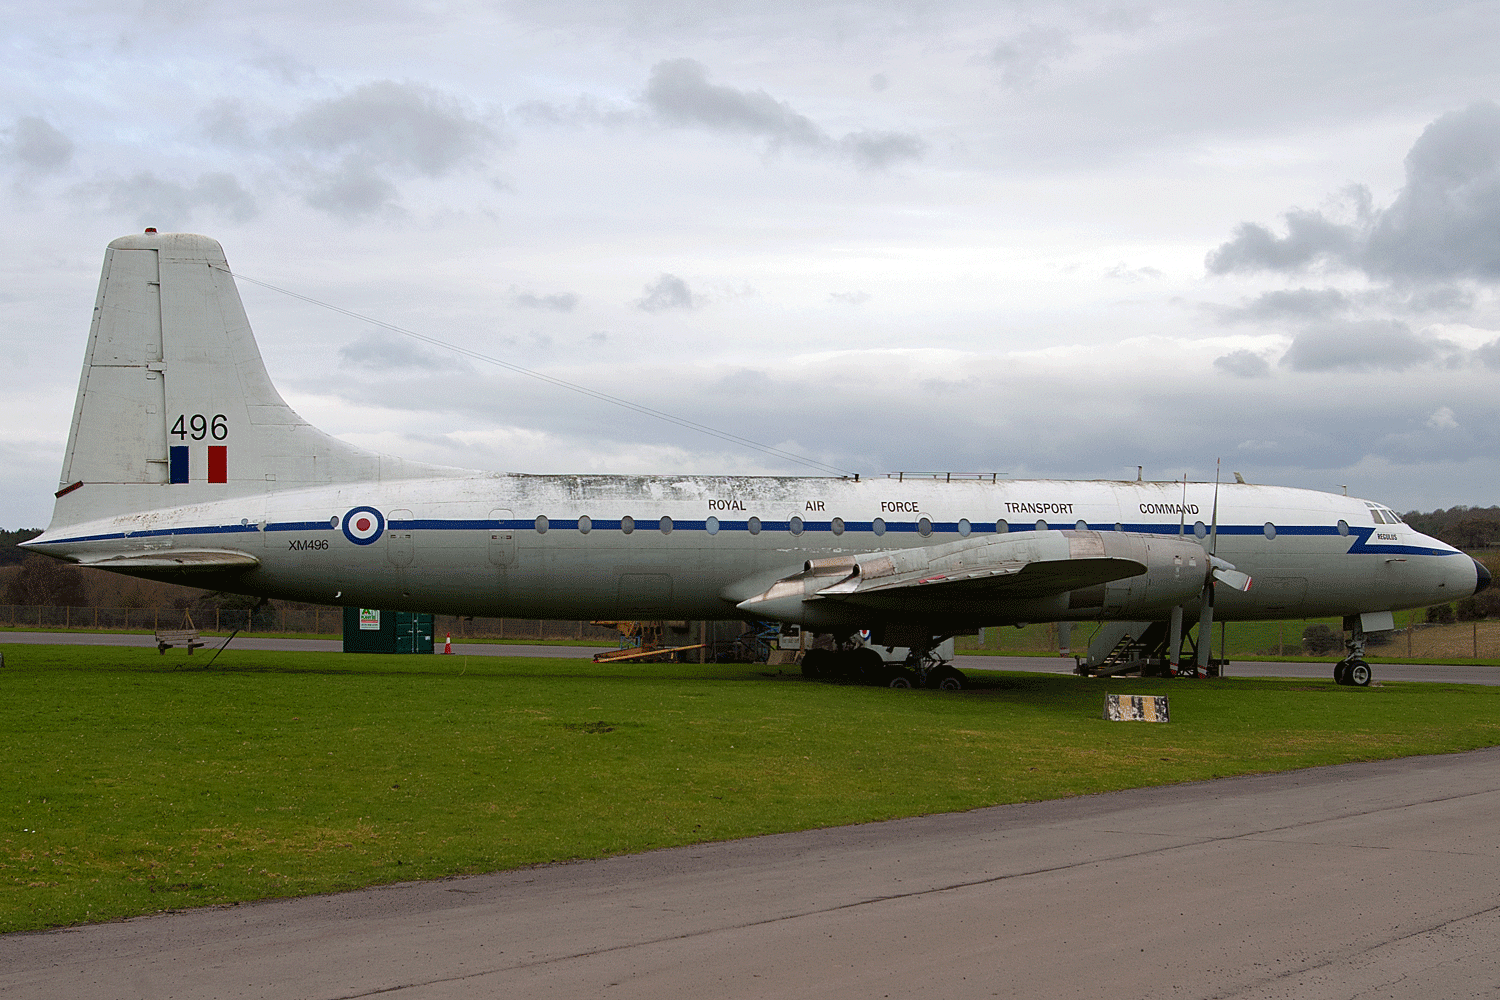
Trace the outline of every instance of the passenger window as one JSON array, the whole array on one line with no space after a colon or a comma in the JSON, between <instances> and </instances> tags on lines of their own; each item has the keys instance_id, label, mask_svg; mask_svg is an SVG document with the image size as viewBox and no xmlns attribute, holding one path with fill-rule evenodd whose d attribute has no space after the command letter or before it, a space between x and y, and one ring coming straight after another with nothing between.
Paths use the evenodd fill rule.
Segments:
<instances>
[{"instance_id":1,"label":"passenger window","mask_svg":"<svg viewBox=\"0 0 1500 1000\"><path fill-rule=\"evenodd\" d=\"M1346 520L1340 519L1337 523L1337 527L1338 533L1342 536L1347 536L1350 532L1350 528Z\"/></svg>"},{"instance_id":2,"label":"passenger window","mask_svg":"<svg viewBox=\"0 0 1500 1000\"><path fill-rule=\"evenodd\" d=\"M960 519L958 523L958 532L961 537L965 537L969 536L972 530L970 522L966 519Z\"/></svg>"},{"instance_id":3,"label":"passenger window","mask_svg":"<svg viewBox=\"0 0 1500 1000\"><path fill-rule=\"evenodd\" d=\"M1045 519L1039 519L1035 524L1035 530L1040 532L1048 530L1049 526Z\"/></svg>"},{"instance_id":4,"label":"passenger window","mask_svg":"<svg viewBox=\"0 0 1500 1000\"><path fill-rule=\"evenodd\" d=\"M581 515L578 520L578 528L581 533L586 534L590 532L592 527L591 518L587 515Z\"/></svg>"},{"instance_id":5,"label":"passenger window","mask_svg":"<svg viewBox=\"0 0 1500 1000\"><path fill-rule=\"evenodd\" d=\"M716 516L709 516L705 523L705 529L709 535L716 535L719 530L719 522Z\"/></svg>"},{"instance_id":6,"label":"passenger window","mask_svg":"<svg viewBox=\"0 0 1500 1000\"><path fill-rule=\"evenodd\" d=\"M1009 529L1008 521L1004 519L996 520L996 525L995 529L997 534L1008 533Z\"/></svg>"},{"instance_id":7,"label":"passenger window","mask_svg":"<svg viewBox=\"0 0 1500 1000\"><path fill-rule=\"evenodd\" d=\"M621 528L622 532L628 534L633 532L635 526L633 517L627 515L621 518Z\"/></svg>"},{"instance_id":8,"label":"passenger window","mask_svg":"<svg viewBox=\"0 0 1500 1000\"><path fill-rule=\"evenodd\" d=\"M1075 522L1075 530L1084 531L1088 529L1087 521L1083 519L1080 519Z\"/></svg>"},{"instance_id":9,"label":"passenger window","mask_svg":"<svg viewBox=\"0 0 1500 1000\"><path fill-rule=\"evenodd\" d=\"M1264 534L1267 539L1275 539L1277 531L1274 523L1268 521L1264 525Z\"/></svg>"},{"instance_id":10,"label":"passenger window","mask_svg":"<svg viewBox=\"0 0 1500 1000\"><path fill-rule=\"evenodd\" d=\"M751 534L758 534L761 530L761 521L757 516L753 516L748 519L747 525L748 529Z\"/></svg>"},{"instance_id":11,"label":"passenger window","mask_svg":"<svg viewBox=\"0 0 1500 1000\"><path fill-rule=\"evenodd\" d=\"M919 519L918 526L919 533L925 537L930 536L932 532L932 523L930 519L925 516Z\"/></svg>"},{"instance_id":12,"label":"passenger window","mask_svg":"<svg viewBox=\"0 0 1500 1000\"><path fill-rule=\"evenodd\" d=\"M1208 532L1205 524L1201 520L1194 522L1193 530L1196 537L1200 539L1205 538Z\"/></svg>"},{"instance_id":13,"label":"passenger window","mask_svg":"<svg viewBox=\"0 0 1500 1000\"><path fill-rule=\"evenodd\" d=\"M540 534L547 532L549 525L548 518L544 515L538 515L535 521L535 530Z\"/></svg>"},{"instance_id":14,"label":"passenger window","mask_svg":"<svg viewBox=\"0 0 1500 1000\"><path fill-rule=\"evenodd\" d=\"M872 523L872 529L875 535L880 536L884 534L886 530L886 524L882 518L876 518Z\"/></svg>"},{"instance_id":15,"label":"passenger window","mask_svg":"<svg viewBox=\"0 0 1500 1000\"><path fill-rule=\"evenodd\" d=\"M661 533L666 534L670 534L673 529L673 522L670 516L665 516L660 517L659 526Z\"/></svg>"},{"instance_id":16,"label":"passenger window","mask_svg":"<svg viewBox=\"0 0 1500 1000\"><path fill-rule=\"evenodd\" d=\"M800 516L794 516L790 519L789 526L791 534L796 535L802 535L804 528L804 522Z\"/></svg>"},{"instance_id":17,"label":"passenger window","mask_svg":"<svg viewBox=\"0 0 1500 1000\"><path fill-rule=\"evenodd\" d=\"M831 520L831 530L836 535L842 535L845 529L843 518L836 517Z\"/></svg>"}]
</instances>

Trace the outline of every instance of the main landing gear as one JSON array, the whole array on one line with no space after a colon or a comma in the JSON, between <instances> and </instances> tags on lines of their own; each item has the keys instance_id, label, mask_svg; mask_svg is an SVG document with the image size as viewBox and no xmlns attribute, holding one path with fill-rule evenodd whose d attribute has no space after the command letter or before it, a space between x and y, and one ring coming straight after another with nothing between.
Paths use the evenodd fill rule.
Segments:
<instances>
[{"instance_id":1,"label":"main landing gear","mask_svg":"<svg viewBox=\"0 0 1500 1000\"><path fill-rule=\"evenodd\" d=\"M1341 685L1368 687L1372 678L1372 672L1368 663L1364 660L1366 636L1359 616L1345 617L1344 626L1349 637L1345 643L1349 654L1335 665L1333 675L1335 682Z\"/></svg>"},{"instance_id":2,"label":"main landing gear","mask_svg":"<svg viewBox=\"0 0 1500 1000\"><path fill-rule=\"evenodd\" d=\"M840 680L898 689L926 688L949 691L962 690L966 685L964 674L936 657L930 650L911 649L903 662L887 662L875 647L866 646L853 636L837 639L833 648L813 648L803 653L802 668L803 675L810 678Z\"/></svg>"}]
</instances>

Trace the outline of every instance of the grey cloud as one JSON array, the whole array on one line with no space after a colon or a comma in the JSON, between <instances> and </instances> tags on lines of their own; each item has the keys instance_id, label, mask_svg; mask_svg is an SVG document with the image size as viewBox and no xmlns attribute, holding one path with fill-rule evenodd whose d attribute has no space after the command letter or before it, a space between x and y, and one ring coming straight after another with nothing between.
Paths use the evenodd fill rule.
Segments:
<instances>
[{"instance_id":1,"label":"grey cloud","mask_svg":"<svg viewBox=\"0 0 1500 1000\"><path fill-rule=\"evenodd\" d=\"M1406 157L1406 183L1390 207L1381 213L1370 234L1364 262L1366 270L1380 277L1435 279L1470 277L1492 280L1500 277L1500 105L1481 101L1464 110L1444 115L1428 126Z\"/></svg>"},{"instance_id":2,"label":"grey cloud","mask_svg":"<svg viewBox=\"0 0 1500 1000\"><path fill-rule=\"evenodd\" d=\"M1153 267L1146 266L1132 269L1122 262L1105 273L1106 277L1133 282L1150 279L1159 279L1165 276L1163 272Z\"/></svg>"},{"instance_id":3,"label":"grey cloud","mask_svg":"<svg viewBox=\"0 0 1500 1000\"><path fill-rule=\"evenodd\" d=\"M913 134L896 132L862 131L845 135L838 143L838 148L862 169L881 170L901 161L919 159L925 149L925 143Z\"/></svg>"},{"instance_id":4,"label":"grey cloud","mask_svg":"<svg viewBox=\"0 0 1500 1000\"><path fill-rule=\"evenodd\" d=\"M1279 237L1263 225L1245 222L1236 227L1234 238L1209 254L1205 264L1212 274L1247 273L1266 270L1296 273L1320 262L1347 263L1353 256L1360 238L1354 227L1336 223L1317 211L1293 210L1286 214L1287 236Z\"/></svg>"},{"instance_id":5,"label":"grey cloud","mask_svg":"<svg viewBox=\"0 0 1500 1000\"><path fill-rule=\"evenodd\" d=\"M470 371L473 367L459 358L437 354L395 334L384 332L370 332L340 349L339 354L345 367L367 369L389 375L393 373Z\"/></svg>"},{"instance_id":6,"label":"grey cloud","mask_svg":"<svg viewBox=\"0 0 1500 1000\"><path fill-rule=\"evenodd\" d=\"M652 313L675 309L692 309L701 303L701 298L694 296L686 282L679 277L668 273L663 273L658 280L644 288L644 296L634 304L638 308Z\"/></svg>"},{"instance_id":7,"label":"grey cloud","mask_svg":"<svg viewBox=\"0 0 1500 1000\"><path fill-rule=\"evenodd\" d=\"M68 137L41 118L32 116L21 116L7 132L9 156L26 172L34 174L47 174L60 172L70 164L75 146Z\"/></svg>"},{"instance_id":8,"label":"grey cloud","mask_svg":"<svg viewBox=\"0 0 1500 1000\"><path fill-rule=\"evenodd\" d=\"M1262 224L1247 222L1236 227L1233 238L1210 253L1205 262L1210 274L1265 272L1296 273L1318 265L1361 271L1373 279L1397 282L1439 282L1463 279L1500 280L1500 105L1483 101L1433 121L1414 143L1405 160L1405 183L1393 202L1383 210L1372 207L1367 189L1355 188L1345 194L1353 200L1353 218L1343 222L1320 210L1293 209L1286 214L1286 236L1278 236Z\"/></svg>"},{"instance_id":9,"label":"grey cloud","mask_svg":"<svg viewBox=\"0 0 1500 1000\"><path fill-rule=\"evenodd\" d=\"M1453 352L1453 344L1420 336L1403 323L1393 320L1365 320L1316 327L1298 334L1279 364L1303 372L1403 370L1428 362L1437 361L1442 355Z\"/></svg>"},{"instance_id":10,"label":"grey cloud","mask_svg":"<svg viewBox=\"0 0 1500 1000\"><path fill-rule=\"evenodd\" d=\"M438 178L463 165L477 164L500 140L494 128L464 107L456 98L420 84L387 81L369 83L345 95L313 104L280 130L280 137L291 145L314 152L344 156L354 155L364 162L402 172Z\"/></svg>"},{"instance_id":11,"label":"grey cloud","mask_svg":"<svg viewBox=\"0 0 1500 1000\"><path fill-rule=\"evenodd\" d=\"M398 211L397 190L372 164L351 156L333 170L319 172L303 194L310 206L347 219L355 219L383 211Z\"/></svg>"},{"instance_id":12,"label":"grey cloud","mask_svg":"<svg viewBox=\"0 0 1500 1000\"><path fill-rule=\"evenodd\" d=\"M1000 69L1002 83L1011 88L1025 88L1038 82L1054 63L1072 54L1078 48L1070 33L1059 28L1031 28L998 42L987 56L987 61Z\"/></svg>"},{"instance_id":13,"label":"grey cloud","mask_svg":"<svg viewBox=\"0 0 1500 1000\"><path fill-rule=\"evenodd\" d=\"M1500 338L1480 346L1475 352L1475 357L1489 368L1500 370Z\"/></svg>"},{"instance_id":14,"label":"grey cloud","mask_svg":"<svg viewBox=\"0 0 1500 1000\"><path fill-rule=\"evenodd\" d=\"M128 178L111 179L80 186L77 190L84 197L101 199L110 210L134 215L139 223L165 229L180 229L201 209L208 209L236 222L242 222L254 217L258 211L254 197L232 175L225 173L204 173L191 185L163 178L149 172L140 172Z\"/></svg>"},{"instance_id":15,"label":"grey cloud","mask_svg":"<svg viewBox=\"0 0 1500 1000\"><path fill-rule=\"evenodd\" d=\"M665 121L679 125L698 125L712 129L741 131L771 137L774 141L817 146L826 143L829 138L810 119L794 111L784 102L777 101L764 91L747 92L709 83L706 67L692 59L675 59L657 63L652 69L645 93L646 104Z\"/></svg>"},{"instance_id":16,"label":"grey cloud","mask_svg":"<svg viewBox=\"0 0 1500 1000\"><path fill-rule=\"evenodd\" d=\"M578 295L570 292L549 294L539 296L533 293L513 290L511 300L513 305L524 308L533 308L564 312L570 312L576 307L580 299Z\"/></svg>"},{"instance_id":17,"label":"grey cloud","mask_svg":"<svg viewBox=\"0 0 1500 1000\"><path fill-rule=\"evenodd\" d=\"M1221 309L1218 314L1224 322L1248 322L1255 323L1268 321L1321 319L1346 311L1352 306L1349 297L1339 289L1301 289L1265 292L1244 306Z\"/></svg>"},{"instance_id":18,"label":"grey cloud","mask_svg":"<svg viewBox=\"0 0 1500 1000\"><path fill-rule=\"evenodd\" d=\"M1270 366L1268 361L1261 355L1246 349L1240 349L1218 358L1213 363L1215 368L1232 375L1244 378L1266 377L1270 375Z\"/></svg>"},{"instance_id":19,"label":"grey cloud","mask_svg":"<svg viewBox=\"0 0 1500 1000\"><path fill-rule=\"evenodd\" d=\"M236 99L228 98L218 101L198 114L198 124L205 137L216 145L234 148L249 148L254 142L250 121L242 103Z\"/></svg>"},{"instance_id":20,"label":"grey cloud","mask_svg":"<svg viewBox=\"0 0 1500 1000\"><path fill-rule=\"evenodd\" d=\"M915 134L861 129L837 139L807 117L762 90L746 91L709 82L706 66L690 58L661 61L652 68L644 96L645 106L664 124L747 134L767 139L773 149L787 146L843 156L863 169L883 169L896 163L921 157L926 145Z\"/></svg>"}]
</instances>

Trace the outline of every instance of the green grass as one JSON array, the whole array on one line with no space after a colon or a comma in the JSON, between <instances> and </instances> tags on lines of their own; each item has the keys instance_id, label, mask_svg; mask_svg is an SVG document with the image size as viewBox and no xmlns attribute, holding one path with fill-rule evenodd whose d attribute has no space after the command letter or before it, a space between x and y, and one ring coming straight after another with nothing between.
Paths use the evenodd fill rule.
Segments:
<instances>
[{"instance_id":1,"label":"green grass","mask_svg":"<svg viewBox=\"0 0 1500 1000\"><path fill-rule=\"evenodd\" d=\"M40 928L183 907L326 891L758 834L1337 762L1461 750L1500 743L1500 688L1405 683L1361 690L1307 680L1093 681L1064 676L980 673L978 689L953 695L809 683L759 666L603 665L583 661L480 657L420 657L228 651L207 671L202 658L123 648L8 646L0 682L5 708L5 768L0 783L0 931ZM1169 693L1174 721L1167 725L1106 723L1100 719L1104 691Z\"/></svg>"}]
</instances>

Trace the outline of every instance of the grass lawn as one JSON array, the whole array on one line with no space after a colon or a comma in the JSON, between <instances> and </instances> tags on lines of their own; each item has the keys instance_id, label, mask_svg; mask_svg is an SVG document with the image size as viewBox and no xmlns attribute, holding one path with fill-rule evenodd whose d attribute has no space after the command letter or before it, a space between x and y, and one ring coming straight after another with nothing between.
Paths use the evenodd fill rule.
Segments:
<instances>
[{"instance_id":1,"label":"grass lawn","mask_svg":"<svg viewBox=\"0 0 1500 1000\"><path fill-rule=\"evenodd\" d=\"M578 660L226 651L214 666L152 649L7 645L3 689L6 765L0 783L0 931L56 926L190 906L321 892L726 838L1329 763L1468 749L1500 743L1500 688L1428 684L1343 688L1329 680L1093 681L1065 676L979 673L975 690L952 694L816 684L760 666L600 665ZM1170 694L1173 721L1166 725L1107 723L1100 718L1104 691Z\"/></svg>"}]
</instances>

